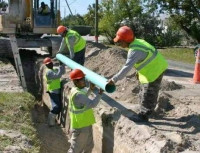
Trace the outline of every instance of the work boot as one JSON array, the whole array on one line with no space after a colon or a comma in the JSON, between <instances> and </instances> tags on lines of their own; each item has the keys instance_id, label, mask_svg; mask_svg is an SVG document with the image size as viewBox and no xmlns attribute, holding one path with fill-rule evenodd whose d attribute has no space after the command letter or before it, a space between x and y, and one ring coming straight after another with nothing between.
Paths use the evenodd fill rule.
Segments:
<instances>
[{"instance_id":1,"label":"work boot","mask_svg":"<svg viewBox=\"0 0 200 153\"><path fill-rule=\"evenodd\" d=\"M148 116L140 113L136 116L132 116L130 119L135 122L148 122L149 119Z\"/></svg>"},{"instance_id":2,"label":"work boot","mask_svg":"<svg viewBox=\"0 0 200 153\"><path fill-rule=\"evenodd\" d=\"M50 112L49 111L48 120L48 124L50 127L55 126L56 120L55 122L56 118L56 114L54 114Z\"/></svg>"}]
</instances>

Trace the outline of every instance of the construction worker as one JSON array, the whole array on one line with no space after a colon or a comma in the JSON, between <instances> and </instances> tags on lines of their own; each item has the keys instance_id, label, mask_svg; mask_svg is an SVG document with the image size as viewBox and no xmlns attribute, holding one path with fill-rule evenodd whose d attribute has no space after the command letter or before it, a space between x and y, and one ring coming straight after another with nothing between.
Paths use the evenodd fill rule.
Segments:
<instances>
[{"instance_id":1,"label":"construction worker","mask_svg":"<svg viewBox=\"0 0 200 153\"><path fill-rule=\"evenodd\" d=\"M82 65L84 65L85 59L85 53L86 41L80 34L73 30L71 30L66 27L61 25L57 29L57 33L61 35L63 37L58 53L63 53L66 49L66 45L70 53L70 58L76 62Z\"/></svg>"},{"instance_id":2,"label":"construction worker","mask_svg":"<svg viewBox=\"0 0 200 153\"><path fill-rule=\"evenodd\" d=\"M57 68L53 68L53 63L51 58L47 57L43 60L43 62L47 69L44 78L46 80L47 86L47 93L48 93L50 97L51 103L52 108L51 109L48 116L48 124L49 126L53 126L55 125L55 121L57 114L59 114L61 110L62 106L61 97L61 83L60 79L61 77L64 73L65 69L64 65L60 63L61 64L57 70Z\"/></svg>"},{"instance_id":3,"label":"construction worker","mask_svg":"<svg viewBox=\"0 0 200 153\"><path fill-rule=\"evenodd\" d=\"M129 48L126 63L122 69L109 80L109 84L113 84L117 82L119 80L123 79L127 73L131 70L133 66L136 68L137 73L137 77L141 85L140 96L140 110L138 115L132 118L133 121L138 122L148 121L149 117L149 116L153 111L157 103L157 99L162 78L164 73L168 66L167 62L161 54L150 44L144 40L135 38L134 34L131 28L127 26L123 26L118 29L118 30L114 39L114 42L119 44L121 47L125 48Z\"/></svg>"},{"instance_id":4,"label":"construction worker","mask_svg":"<svg viewBox=\"0 0 200 153\"><path fill-rule=\"evenodd\" d=\"M94 90L95 86L94 85L90 83L90 87L88 91L85 87L86 87L85 74L79 69L75 69L70 72L70 78L73 82L75 86L71 90L69 96L69 104L70 124L71 131L72 133L70 142L71 142L70 150L69 148L68 153L80 153L84 152L91 153L94 145L93 141L92 126L95 122L94 114L92 108L96 107L100 100L103 92L103 90L99 88L99 92L96 97L92 100L88 97L92 90Z\"/></svg>"},{"instance_id":5,"label":"construction worker","mask_svg":"<svg viewBox=\"0 0 200 153\"><path fill-rule=\"evenodd\" d=\"M38 12L39 14L46 15L50 13L50 9L48 5L47 5L43 2L41 2L41 5Z\"/></svg>"}]
</instances>

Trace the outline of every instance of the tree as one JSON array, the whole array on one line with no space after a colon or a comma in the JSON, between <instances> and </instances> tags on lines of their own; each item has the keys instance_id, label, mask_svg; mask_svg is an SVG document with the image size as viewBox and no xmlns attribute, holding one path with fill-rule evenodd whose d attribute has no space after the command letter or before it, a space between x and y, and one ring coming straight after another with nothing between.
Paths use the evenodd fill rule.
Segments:
<instances>
[{"instance_id":1,"label":"tree","mask_svg":"<svg viewBox=\"0 0 200 153\"><path fill-rule=\"evenodd\" d=\"M86 24L87 25L93 27L93 29L91 33L95 34L93 33L95 33L95 28L94 30L95 24L95 4L91 4L93 5L89 5L88 8L88 13L83 16L84 20ZM101 5L98 5L98 20L102 20L101 19L103 15L102 8L101 10Z\"/></svg>"},{"instance_id":2,"label":"tree","mask_svg":"<svg viewBox=\"0 0 200 153\"><path fill-rule=\"evenodd\" d=\"M62 19L61 22L62 24L66 26L81 25L85 25L85 23L84 19L81 15L77 14L75 15L69 15Z\"/></svg>"},{"instance_id":3,"label":"tree","mask_svg":"<svg viewBox=\"0 0 200 153\"><path fill-rule=\"evenodd\" d=\"M101 4L103 12L103 16L102 19L99 24L100 30L103 34L107 36L108 40L112 43L113 42L112 40L115 36L116 31L117 31L120 26L125 25L129 26L133 29L136 36L136 37L145 39L146 40L152 44L155 45L159 44L157 38L157 37L162 36L162 27L159 27L160 21L158 18L158 14L155 13L157 4L149 3L145 3L144 4L142 0L112 0L108 1L106 0L102 0L102 4Z\"/></svg>"},{"instance_id":4,"label":"tree","mask_svg":"<svg viewBox=\"0 0 200 153\"><path fill-rule=\"evenodd\" d=\"M102 8L103 14L102 18L99 23L100 32L107 36L108 40L112 43L113 42L112 40L115 36L115 34L117 30L121 25L123 23L124 23L129 24L132 28L134 24L133 21L133 19L138 16L142 12L142 8L140 5L140 1L138 0L112 0L106 1L108 0L102 0L101 6ZM127 22L128 20L128 23Z\"/></svg>"},{"instance_id":5,"label":"tree","mask_svg":"<svg viewBox=\"0 0 200 153\"><path fill-rule=\"evenodd\" d=\"M178 26L182 29L189 35L193 38L199 43L200 43L200 1L198 0L156 0L160 6L161 10L161 12L165 11L170 14L171 17L177 25Z\"/></svg>"}]
</instances>

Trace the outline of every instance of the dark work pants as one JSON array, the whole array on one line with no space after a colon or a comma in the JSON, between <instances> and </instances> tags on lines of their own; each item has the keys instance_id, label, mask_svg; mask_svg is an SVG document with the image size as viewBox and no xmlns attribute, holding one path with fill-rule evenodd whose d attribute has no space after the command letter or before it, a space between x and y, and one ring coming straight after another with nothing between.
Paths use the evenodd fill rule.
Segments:
<instances>
[{"instance_id":1,"label":"dark work pants","mask_svg":"<svg viewBox=\"0 0 200 153\"><path fill-rule=\"evenodd\" d=\"M155 81L147 84L141 84L140 87L140 94L139 92L140 100L140 113L148 116L149 115L153 112L156 106L159 92L160 88L160 86L163 76L163 74L161 74Z\"/></svg>"},{"instance_id":2,"label":"dark work pants","mask_svg":"<svg viewBox=\"0 0 200 153\"><path fill-rule=\"evenodd\" d=\"M51 100L52 110L51 108L51 113L55 114L59 114L62 108L61 95L62 94L50 93L49 94Z\"/></svg>"},{"instance_id":3,"label":"dark work pants","mask_svg":"<svg viewBox=\"0 0 200 153\"><path fill-rule=\"evenodd\" d=\"M73 60L74 61L80 64L80 65L84 65L85 59L85 48L80 51L76 53L75 54Z\"/></svg>"}]
</instances>

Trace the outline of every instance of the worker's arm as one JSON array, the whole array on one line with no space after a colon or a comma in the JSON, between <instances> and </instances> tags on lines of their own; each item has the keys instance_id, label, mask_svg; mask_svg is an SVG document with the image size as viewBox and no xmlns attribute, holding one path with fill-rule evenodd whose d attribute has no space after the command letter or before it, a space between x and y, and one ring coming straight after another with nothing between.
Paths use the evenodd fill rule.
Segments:
<instances>
[{"instance_id":1,"label":"worker's arm","mask_svg":"<svg viewBox=\"0 0 200 153\"><path fill-rule=\"evenodd\" d=\"M59 53L63 54L65 51L66 47L67 47L65 42L65 38L63 38L58 52Z\"/></svg>"},{"instance_id":2,"label":"worker's arm","mask_svg":"<svg viewBox=\"0 0 200 153\"><path fill-rule=\"evenodd\" d=\"M58 70L56 72L52 71L48 71L46 75L48 79L55 79L59 78L64 74L65 70L65 66L64 65L60 65L62 66L59 66Z\"/></svg>"},{"instance_id":3,"label":"worker's arm","mask_svg":"<svg viewBox=\"0 0 200 153\"><path fill-rule=\"evenodd\" d=\"M111 80L115 83L120 80L124 78L128 72L132 69L134 64L139 62L140 61L144 60L147 56L147 53L146 53L142 51L129 51L128 54L126 63L120 71L115 75L113 77Z\"/></svg>"},{"instance_id":4,"label":"worker's arm","mask_svg":"<svg viewBox=\"0 0 200 153\"><path fill-rule=\"evenodd\" d=\"M76 37L74 36L69 36L68 38L69 46L68 46L70 54L70 58L73 59L74 57L74 46L76 41Z\"/></svg>"},{"instance_id":5,"label":"worker's arm","mask_svg":"<svg viewBox=\"0 0 200 153\"><path fill-rule=\"evenodd\" d=\"M103 93L101 93L97 94L97 96L93 99L88 98L88 96L86 95L81 94L77 94L74 98L74 105L78 108L83 108L85 105L86 110L92 108L96 107L98 104L100 100L102 95L101 94Z\"/></svg>"}]
</instances>

